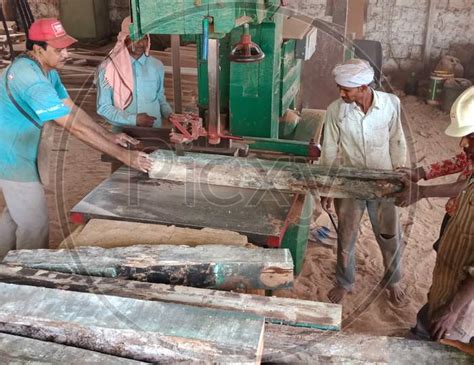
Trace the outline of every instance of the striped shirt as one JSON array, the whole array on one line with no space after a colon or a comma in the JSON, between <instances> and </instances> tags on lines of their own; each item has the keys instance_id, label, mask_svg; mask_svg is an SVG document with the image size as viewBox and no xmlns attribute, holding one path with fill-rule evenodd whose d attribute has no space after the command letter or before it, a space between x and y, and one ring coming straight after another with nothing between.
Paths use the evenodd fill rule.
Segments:
<instances>
[{"instance_id":1,"label":"striped shirt","mask_svg":"<svg viewBox=\"0 0 474 365\"><path fill-rule=\"evenodd\" d=\"M459 206L455 214L452 218L442 238L433 274L433 279L429 294L428 293L429 316L451 301L459 289L462 282L470 275L471 269L474 265L474 179L472 176L466 187L459 196ZM473 321L472 318L468 324L468 330L473 336ZM468 307L473 308L472 300ZM469 313L467 318L472 317Z\"/></svg>"}]
</instances>

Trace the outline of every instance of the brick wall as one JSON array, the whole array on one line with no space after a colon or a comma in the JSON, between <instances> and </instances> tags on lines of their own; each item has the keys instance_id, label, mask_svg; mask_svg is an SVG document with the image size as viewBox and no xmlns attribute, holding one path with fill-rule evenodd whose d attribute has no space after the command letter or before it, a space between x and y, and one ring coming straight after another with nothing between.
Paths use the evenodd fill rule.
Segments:
<instances>
[{"instance_id":1,"label":"brick wall","mask_svg":"<svg viewBox=\"0 0 474 365\"><path fill-rule=\"evenodd\" d=\"M380 41L383 47L385 68L387 72L399 70L410 70L421 68L422 64L429 4L428 0L369 0L368 19L365 29L365 38ZM474 0L438 0L438 4L435 8L432 33L433 37L430 57L434 61L460 44L474 44ZM465 58L461 54L456 55Z\"/></svg>"}]
</instances>

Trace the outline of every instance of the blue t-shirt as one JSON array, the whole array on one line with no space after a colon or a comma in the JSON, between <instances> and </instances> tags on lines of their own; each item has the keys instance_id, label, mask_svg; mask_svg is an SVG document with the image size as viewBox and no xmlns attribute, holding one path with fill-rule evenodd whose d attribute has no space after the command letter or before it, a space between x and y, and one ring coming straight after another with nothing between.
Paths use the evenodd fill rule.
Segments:
<instances>
[{"instance_id":1,"label":"blue t-shirt","mask_svg":"<svg viewBox=\"0 0 474 365\"><path fill-rule=\"evenodd\" d=\"M109 61L109 59L99 67L98 73L97 113L106 119L109 123L113 125L112 129L114 133L120 132L123 127L129 125L135 126L137 113L145 113L156 118L153 127L158 128L162 126L162 118L167 118L173 112L166 99L164 85L165 75L163 63L152 56L143 55L137 60L130 56L134 79L134 89L132 101L128 107L124 110L116 108L114 104L113 88L105 81L105 67Z\"/></svg>"},{"instance_id":2,"label":"blue t-shirt","mask_svg":"<svg viewBox=\"0 0 474 365\"><path fill-rule=\"evenodd\" d=\"M71 109L65 105L63 100L68 98L68 94L60 79L59 74L54 70L45 74L36 62L27 58L20 58L14 62L12 66L5 70L0 77L0 179L23 182L32 182L39 181L39 177L36 163L41 131L19 111L11 101L7 93L5 81L8 73L8 83L12 94L17 103L42 127L44 123L69 114Z\"/></svg>"}]
</instances>

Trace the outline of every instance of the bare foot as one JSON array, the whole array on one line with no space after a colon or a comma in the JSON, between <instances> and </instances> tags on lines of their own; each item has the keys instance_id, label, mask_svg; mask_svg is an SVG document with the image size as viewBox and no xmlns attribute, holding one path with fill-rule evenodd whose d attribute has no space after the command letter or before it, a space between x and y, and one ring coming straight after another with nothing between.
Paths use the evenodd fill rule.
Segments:
<instances>
[{"instance_id":1,"label":"bare foot","mask_svg":"<svg viewBox=\"0 0 474 365\"><path fill-rule=\"evenodd\" d=\"M398 305L402 304L402 303L405 298L405 293L401 288L399 284L393 284L395 285L388 286L389 296L390 301L394 304Z\"/></svg>"},{"instance_id":2,"label":"bare foot","mask_svg":"<svg viewBox=\"0 0 474 365\"><path fill-rule=\"evenodd\" d=\"M348 292L347 290L342 287L338 286L335 286L333 289L332 288L328 294L328 297L331 302L337 304L341 302Z\"/></svg>"}]
</instances>

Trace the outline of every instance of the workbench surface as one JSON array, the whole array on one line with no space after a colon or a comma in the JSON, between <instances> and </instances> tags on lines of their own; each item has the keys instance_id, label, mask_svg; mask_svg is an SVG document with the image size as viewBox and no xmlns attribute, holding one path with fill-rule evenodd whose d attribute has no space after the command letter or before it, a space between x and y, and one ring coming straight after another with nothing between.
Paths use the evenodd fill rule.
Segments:
<instances>
[{"instance_id":1,"label":"workbench surface","mask_svg":"<svg viewBox=\"0 0 474 365\"><path fill-rule=\"evenodd\" d=\"M252 243L264 245L268 242L268 237L281 237L285 229L287 216L294 199L294 194L286 194L277 192L208 185L204 184L182 183L151 179L146 174L123 167L114 173L91 192L72 209L71 213L79 213L84 215L86 219L101 218L161 224L195 228L202 228L206 227L234 231L247 235Z\"/></svg>"}]
</instances>

